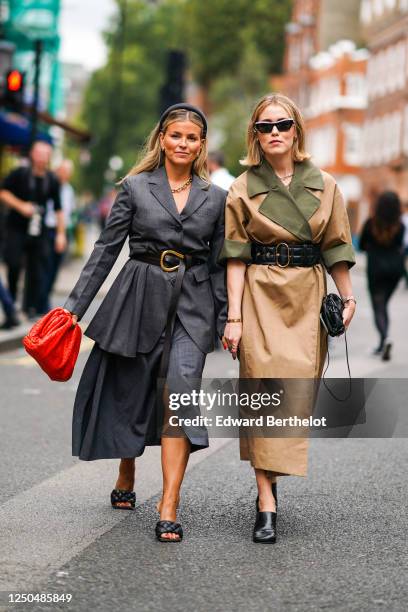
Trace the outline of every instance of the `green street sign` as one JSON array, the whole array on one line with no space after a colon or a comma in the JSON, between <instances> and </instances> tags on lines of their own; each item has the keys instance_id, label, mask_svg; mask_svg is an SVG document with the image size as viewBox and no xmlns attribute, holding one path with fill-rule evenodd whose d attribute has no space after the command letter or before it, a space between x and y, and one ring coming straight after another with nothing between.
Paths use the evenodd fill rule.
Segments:
<instances>
[{"instance_id":1,"label":"green street sign","mask_svg":"<svg viewBox=\"0 0 408 612\"><path fill-rule=\"evenodd\" d=\"M58 18L60 10L60 0L10 0L9 5L9 18L6 24L6 30L18 37L21 36L31 40L40 39L44 41L50 41L55 40L58 36Z\"/></svg>"}]
</instances>

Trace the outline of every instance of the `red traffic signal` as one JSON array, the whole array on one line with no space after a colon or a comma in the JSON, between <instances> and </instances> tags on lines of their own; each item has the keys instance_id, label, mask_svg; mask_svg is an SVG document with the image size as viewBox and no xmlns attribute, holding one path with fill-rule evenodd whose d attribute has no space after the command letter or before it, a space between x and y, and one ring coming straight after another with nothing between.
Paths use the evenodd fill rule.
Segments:
<instances>
[{"instance_id":1,"label":"red traffic signal","mask_svg":"<svg viewBox=\"0 0 408 612\"><path fill-rule=\"evenodd\" d=\"M24 106L24 74L15 68L6 72L3 84L3 91L0 102L7 109L19 113L23 112Z\"/></svg>"},{"instance_id":2,"label":"red traffic signal","mask_svg":"<svg viewBox=\"0 0 408 612\"><path fill-rule=\"evenodd\" d=\"M16 70L10 70L7 75L7 90L11 92L18 92L22 90L23 86L23 75L20 71Z\"/></svg>"}]
</instances>

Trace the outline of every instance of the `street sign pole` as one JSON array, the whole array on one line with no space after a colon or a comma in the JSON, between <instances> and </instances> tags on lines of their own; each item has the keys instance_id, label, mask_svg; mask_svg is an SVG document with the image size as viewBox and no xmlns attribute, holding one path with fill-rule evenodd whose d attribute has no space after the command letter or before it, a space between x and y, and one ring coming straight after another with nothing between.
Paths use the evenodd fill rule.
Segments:
<instances>
[{"instance_id":1,"label":"street sign pole","mask_svg":"<svg viewBox=\"0 0 408 612\"><path fill-rule=\"evenodd\" d=\"M43 47L43 43L41 39L37 39L34 44L35 57L34 62L34 87L32 108L31 115L31 128L30 147L35 140L37 135L38 119L39 91L40 85L41 59Z\"/></svg>"}]
</instances>

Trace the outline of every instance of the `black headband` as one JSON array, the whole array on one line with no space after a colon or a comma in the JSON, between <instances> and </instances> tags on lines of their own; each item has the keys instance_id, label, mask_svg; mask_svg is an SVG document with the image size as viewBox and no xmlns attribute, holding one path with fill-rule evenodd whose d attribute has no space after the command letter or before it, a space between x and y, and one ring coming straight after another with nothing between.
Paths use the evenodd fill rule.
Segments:
<instances>
[{"instance_id":1,"label":"black headband","mask_svg":"<svg viewBox=\"0 0 408 612\"><path fill-rule=\"evenodd\" d=\"M184 110L193 112L200 116L202 120L203 124L203 138L205 138L207 133L207 120L204 114L201 110L194 106L187 103L179 103L171 106L166 109L163 113L160 118L159 125L161 131L165 120L172 111L177 110Z\"/></svg>"}]
</instances>

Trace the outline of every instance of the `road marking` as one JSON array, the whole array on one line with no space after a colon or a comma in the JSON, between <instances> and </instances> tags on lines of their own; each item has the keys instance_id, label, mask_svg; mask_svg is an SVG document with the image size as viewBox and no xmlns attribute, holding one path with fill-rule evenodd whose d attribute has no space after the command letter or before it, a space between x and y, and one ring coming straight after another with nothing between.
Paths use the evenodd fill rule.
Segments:
<instances>
[{"instance_id":1,"label":"road marking","mask_svg":"<svg viewBox=\"0 0 408 612\"><path fill-rule=\"evenodd\" d=\"M117 477L118 461L99 460L90 462L80 461L75 465L15 496L0 506L0 591L29 591L108 531L127 517L131 513L111 509L109 497ZM135 487L138 505L161 491L160 447L148 447L143 455L136 462L137 479ZM202 461L227 444L232 443L232 439L212 439L210 448L191 455L188 470Z\"/></svg>"},{"instance_id":2,"label":"road marking","mask_svg":"<svg viewBox=\"0 0 408 612\"><path fill-rule=\"evenodd\" d=\"M38 366L37 362L28 354L24 354L23 356L7 357L0 357L0 365L9 365L25 367L31 367ZM94 343L94 341L84 336L82 339L79 353L81 353L91 350Z\"/></svg>"}]
</instances>

